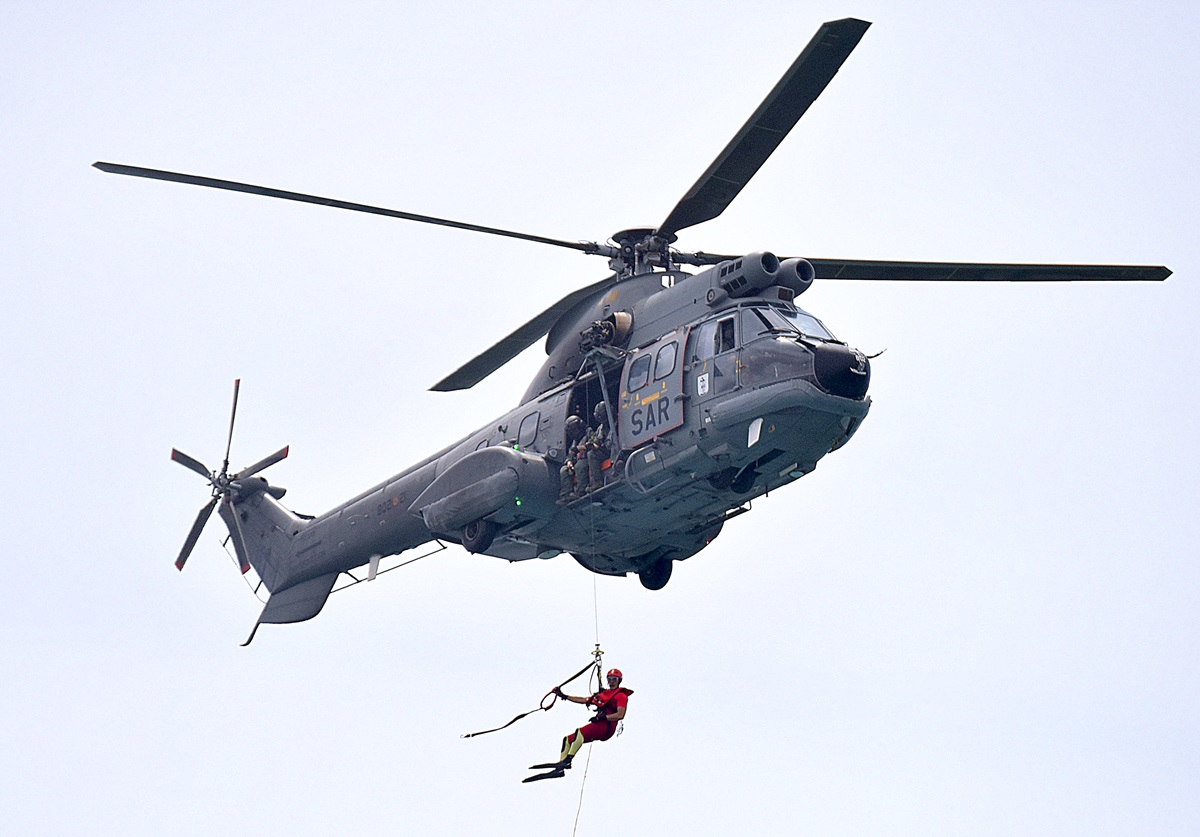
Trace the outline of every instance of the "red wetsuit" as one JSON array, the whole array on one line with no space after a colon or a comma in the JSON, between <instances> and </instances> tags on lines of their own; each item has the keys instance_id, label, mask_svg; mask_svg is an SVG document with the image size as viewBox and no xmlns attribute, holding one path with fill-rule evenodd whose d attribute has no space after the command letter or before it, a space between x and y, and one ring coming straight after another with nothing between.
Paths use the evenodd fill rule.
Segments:
<instances>
[{"instance_id":1,"label":"red wetsuit","mask_svg":"<svg viewBox=\"0 0 1200 837\"><path fill-rule=\"evenodd\" d=\"M607 689L593 695L589 700L589 705L596 706L598 715L606 716L616 712L620 708L627 707L628 697L634 692L629 689L619 687L614 689ZM594 720L580 728L584 742L605 741L612 737L616 730L618 722Z\"/></svg>"}]
</instances>

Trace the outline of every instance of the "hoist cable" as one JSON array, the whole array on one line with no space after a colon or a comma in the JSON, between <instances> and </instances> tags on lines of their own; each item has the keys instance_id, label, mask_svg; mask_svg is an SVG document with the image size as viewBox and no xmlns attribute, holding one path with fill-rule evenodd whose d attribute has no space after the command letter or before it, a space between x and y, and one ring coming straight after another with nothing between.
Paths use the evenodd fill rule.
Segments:
<instances>
[{"instance_id":1,"label":"hoist cable","mask_svg":"<svg viewBox=\"0 0 1200 837\"><path fill-rule=\"evenodd\" d=\"M588 769L590 765L590 757L592 750L590 746L589 749L581 782L579 800L578 806L572 833L572 837L575 837L578 825L582 804Z\"/></svg>"},{"instance_id":2,"label":"hoist cable","mask_svg":"<svg viewBox=\"0 0 1200 837\"><path fill-rule=\"evenodd\" d=\"M591 755L593 747L589 746L581 782L577 810L572 831L572 837L576 836L583 801ZM596 646L597 653L600 647L598 607L598 588L597 573L593 572L592 576L593 584L593 603ZM597 666L596 671L596 692L602 691L604 687L604 681L599 663L601 658L597 654L596 659ZM595 510L593 506L591 520L592 551L595 555Z\"/></svg>"},{"instance_id":3,"label":"hoist cable","mask_svg":"<svg viewBox=\"0 0 1200 837\"><path fill-rule=\"evenodd\" d=\"M597 577L595 573L593 573L593 588L595 635L595 640L598 647L599 644L598 607Z\"/></svg>"}]
</instances>

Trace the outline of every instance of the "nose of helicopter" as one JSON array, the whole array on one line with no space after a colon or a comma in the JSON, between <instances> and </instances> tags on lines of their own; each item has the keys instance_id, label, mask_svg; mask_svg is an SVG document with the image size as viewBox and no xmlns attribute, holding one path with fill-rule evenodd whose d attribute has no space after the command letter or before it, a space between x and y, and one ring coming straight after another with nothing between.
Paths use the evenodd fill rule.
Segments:
<instances>
[{"instance_id":1,"label":"nose of helicopter","mask_svg":"<svg viewBox=\"0 0 1200 837\"><path fill-rule=\"evenodd\" d=\"M868 359L861 351L841 344L825 343L814 347L814 371L818 383L827 393L846 398L860 399L864 397L868 389L870 378L870 364Z\"/></svg>"}]
</instances>

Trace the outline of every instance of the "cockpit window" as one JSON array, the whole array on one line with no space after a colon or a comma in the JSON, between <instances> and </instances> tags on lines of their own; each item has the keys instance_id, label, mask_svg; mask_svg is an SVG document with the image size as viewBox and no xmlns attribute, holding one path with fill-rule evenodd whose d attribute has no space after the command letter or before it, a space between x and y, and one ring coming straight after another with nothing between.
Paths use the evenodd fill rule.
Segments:
<instances>
[{"instance_id":1,"label":"cockpit window","mask_svg":"<svg viewBox=\"0 0 1200 837\"><path fill-rule=\"evenodd\" d=\"M697 330L693 331L692 343L694 360L705 360L713 357L714 347L713 337L716 329L716 321L709 321L701 325Z\"/></svg>"},{"instance_id":2,"label":"cockpit window","mask_svg":"<svg viewBox=\"0 0 1200 837\"><path fill-rule=\"evenodd\" d=\"M736 346L735 337L735 321L733 317L720 320L715 338L715 353L719 355L724 352L733 350Z\"/></svg>"},{"instance_id":3,"label":"cockpit window","mask_svg":"<svg viewBox=\"0 0 1200 837\"><path fill-rule=\"evenodd\" d=\"M693 352L698 360L706 360L718 355L736 348L736 339L735 318L731 316L718 320L711 320L700 325L694 334Z\"/></svg>"},{"instance_id":4,"label":"cockpit window","mask_svg":"<svg viewBox=\"0 0 1200 837\"><path fill-rule=\"evenodd\" d=\"M793 325L771 309L753 307L745 309L742 317L743 323L743 335L746 342L765 335L780 334L794 334L796 330Z\"/></svg>"}]
</instances>

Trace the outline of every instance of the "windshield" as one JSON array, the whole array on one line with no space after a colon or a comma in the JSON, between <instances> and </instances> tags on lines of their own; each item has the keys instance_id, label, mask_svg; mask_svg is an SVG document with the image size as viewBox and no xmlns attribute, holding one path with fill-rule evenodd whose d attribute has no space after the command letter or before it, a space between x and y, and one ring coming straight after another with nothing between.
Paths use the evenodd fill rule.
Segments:
<instances>
[{"instance_id":1,"label":"windshield","mask_svg":"<svg viewBox=\"0 0 1200 837\"><path fill-rule=\"evenodd\" d=\"M753 331L760 333L776 330L792 332L798 331L803 335L824 340L835 340L832 335L815 317L801 310L790 311L773 308L762 308L756 307L751 309L756 327Z\"/></svg>"},{"instance_id":2,"label":"windshield","mask_svg":"<svg viewBox=\"0 0 1200 837\"><path fill-rule=\"evenodd\" d=\"M790 321L796 329L805 335L825 340L834 340L834 337L815 317L797 308L794 312L780 311L775 312Z\"/></svg>"}]
</instances>

